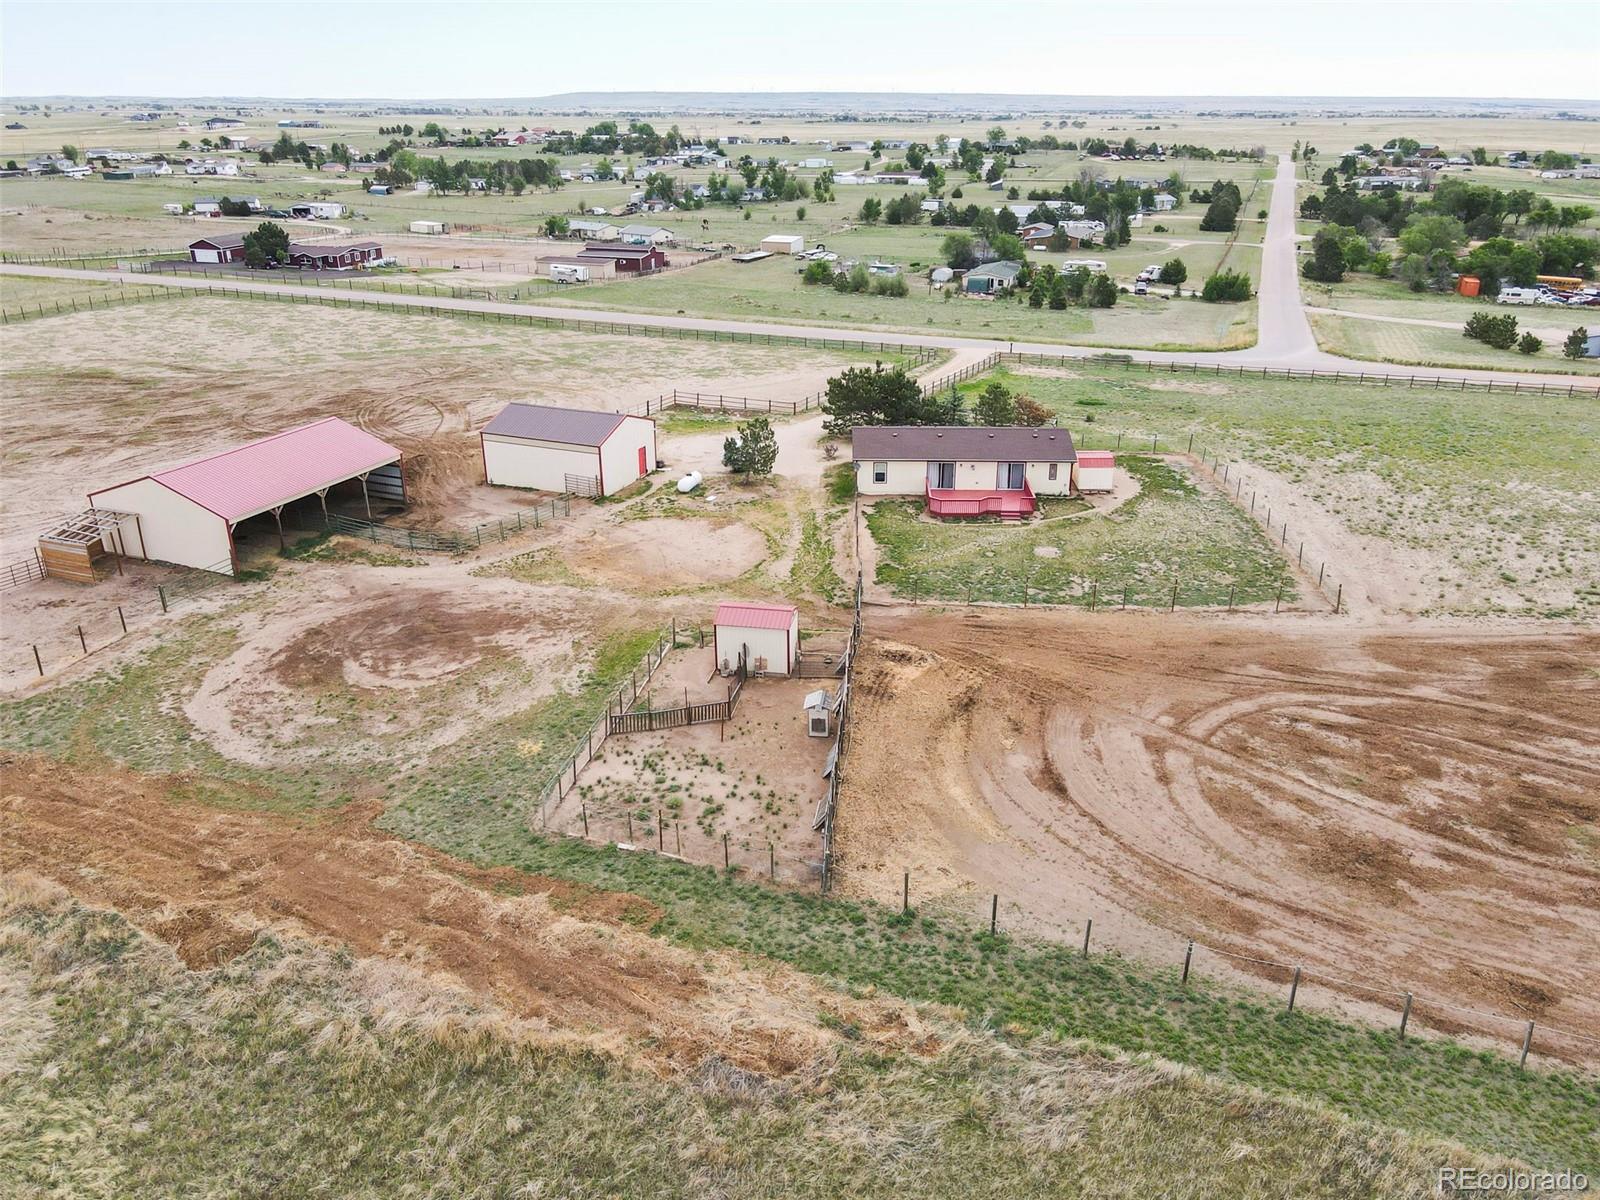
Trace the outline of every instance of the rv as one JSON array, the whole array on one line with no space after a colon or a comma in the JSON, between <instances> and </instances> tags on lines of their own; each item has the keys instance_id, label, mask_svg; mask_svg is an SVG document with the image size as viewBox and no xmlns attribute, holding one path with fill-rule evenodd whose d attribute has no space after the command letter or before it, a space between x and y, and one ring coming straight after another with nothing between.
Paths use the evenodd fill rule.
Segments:
<instances>
[{"instance_id":1,"label":"rv","mask_svg":"<svg viewBox=\"0 0 1600 1200\"><path fill-rule=\"evenodd\" d=\"M1507 287L1501 289L1497 297L1497 302L1503 304L1531 305L1538 302L1540 295L1539 290L1535 288L1517 287Z\"/></svg>"}]
</instances>

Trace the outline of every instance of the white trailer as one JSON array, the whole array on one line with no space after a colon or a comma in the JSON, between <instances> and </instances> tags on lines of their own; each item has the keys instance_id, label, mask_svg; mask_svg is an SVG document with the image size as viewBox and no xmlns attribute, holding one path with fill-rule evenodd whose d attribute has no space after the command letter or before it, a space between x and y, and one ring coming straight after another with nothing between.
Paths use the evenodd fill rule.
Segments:
<instances>
[{"instance_id":1,"label":"white trailer","mask_svg":"<svg viewBox=\"0 0 1600 1200\"><path fill-rule=\"evenodd\" d=\"M557 283L571 284L589 282L591 277L589 267L577 264L555 263L550 265L550 278Z\"/></svg>"}]
</instances>

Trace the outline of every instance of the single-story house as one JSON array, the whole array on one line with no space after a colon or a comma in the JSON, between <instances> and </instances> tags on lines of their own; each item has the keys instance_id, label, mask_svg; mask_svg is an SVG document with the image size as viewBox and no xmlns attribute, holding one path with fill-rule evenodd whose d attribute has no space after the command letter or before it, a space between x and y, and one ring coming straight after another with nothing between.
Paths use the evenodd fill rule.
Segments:
<instances>
[{"instance_id":1,"label":"single-story house","mask_svg":"<svg viewBox=\"0 0 1600 1200\"><path fill-rule=\"evenodd\" d=\"M345 214L345 207L342 203L329 201L303 201L292 204L288 210L291 216L300 218L332 220L341 217Z\"/></svg>"},{"instance_id":2,"label":"single-story house","mask_svg":"<svg viewBox=\"0 0 1600 1200\"><path fill-rule=\"evenodd\" d=\"M188 247L191 263L216 264L241 262L245 260L243 233L230 233L205 237L190 243Z\"/></svg>"},{"instance_id":3,"label":"single-story house","mask_svg":"<svg viewBox=\"0 0 1600 1200\"><path fill-rule=\"evenodd\" d=\"M533 138L526 130L516 132L503 132L495 135L489 139L491 144L499 146L527 145Z\"/></svg>"},{"instance_id":4,"label":"single-story house","mask_svg":"<svg viewBox=\"0 0 1600 1200\"><path fill-rule=\"evenodd\" d=\"M1078 450L1072 472L1074 489L1080 493L1102 492L1107 493L1114 489L1115 453L1107 450Z\"/></svg>"},{"instance_id":5,"label":"single-story house","mask_svg":"<svg viewBox=\"0 0 1600 1200\"><path fill-rule=\"evenodd\" d=\"M1015 287L1022 264L1008 260L1002 260L970 269L963 278L963 288L969 294L991 295L1000 293Z\"/></svg>"},{"instance_id":6,"label":"single-story house","mask_svg":"<svg viewBox=\"0 0 1600 1200\"><path fill-rule=\"evenodd\" d=\"M212 197L197 197L193 203L193 211L195 215L200 216L216 217L221 215L221 207L219 199Z\"/></svg>"},{"instance_id":7,"label":"single-story house","mask_svg":"<svg viewBox=\"0 0 1600 1200\"><path fill-rule=\"evenodd\" d=\"M720 602L714 616L714 651L717 669L726 675L735 672L742 655L748 674L791 675L798 669L800 647L798 610L795 606L765 603Z\"/></svg>"},{"instance_id":8,"label":"single-story house","mask_svg":"<svg viewBox=\"0 0 1600 1200\"><path fill-rule=\"evenodd\" d=\"M479 434L487 484L584 495L613 495L648 475L656 465L656 433L654 420L626 414L511 402Z\"/></svg>"},{"instance_id":9,"label":"single-story house","mask_svg":"<svg viewBox=\"0 0 1600 1200\"><path fill-rule=\"evenodd\" d=\"M1168 193L1158 191L1153 198L1154 212L1165 212L1175 210L1177 203L1176 197Z\"/></svg>"},{"instance_id":10,"label":"single-story house","mask_svg":"<svg viewBox=\"0 0 1600 1200\"><path fill-rule=\"evenodd\" d=\"M329 491L343 484L358 483L369 512L372 497L405 502L400 450L334 416L198 460L88 494L90 508L131 515L120 524L127 554L225 574L238 572L236 533L242 523L269 514L281 537L281 510L295 501L316 497L325 507Z\"/></svg>"},{"instance_id":11,"label":"single-story house","mask_svg":"<svg viewBox=\"0 0 1600 1200\"><path fill-rule=\"evenodd\" d=\"M1018 229L1016 235L1025 242L1048 239L1055 231L1057 227L1055 223L1041 221L1024 224Z\"/></svg>"},{"instance_id":12,"label":"single-story house","mask_svg":"<svg viewBox=\"0 0 1600 1200\"><path fill-rule=\"evenodd\" d=\"M375 241L363 241L346 245L328 245L291 242L289 248L289 265L304 270L342 270L360 267L384 257L381 244Z\"/></svg>"},{"instance_id":13,"label":"single-story house","mask_svg":"<svg viewBox=\"0 0 1600 1200\"><path fill-rule=\"evenodd\" d=\"M1072 468L1078 459L1068 430L1052 427L1001 426L877 426L852 429L852 454L858 490L864 496L924 496L929 514L939 517L996 515L1006 519L1019 519L1034 512L1036 495L1070 495Z\"/></svg>"},{"instance_id":14,"label":"single-story house","mask_svg":"<svg viewBox=\"0 0 1600 1200\"><path fill-rule=\"evenodd\" d=\"M632 245L664 245L676 243L676 236L672 231L664 228L640 224L630 224L620 228L620 238L624 243Z\"/></svg>"},{"instance_id":15,"label":"single-story house","mask_svg":"<svg viewBox=\"0 0 1600 1200\"><path fill-rule=\"evenodd\" d=\"M797 255L803 253L805 249L804 239L802 235L774 234L763 238L760 244L760 249L772 254L787 255Z\"/></svg>"},{"instance_id":16,"label":"single-story house","mask_svg":"<svg viewBox=\"0 0 1600 1200\"><path fill-rule=\"evenodd\" d=\"M611 244L588 244L576 257L581 260L609 261L618 273L651 273L665 268L669 261L659 246L631 246Z\"/></svg>"},{"instance_id":17,"label":"single-story house","mask_svg":"<svg viewBox=\"0 0 1600 1200\"><path fill-rule=\"evenodd\" d=\"M833 167L833 160L823 157L808 157L798 161L797 166L803 169L827 169Z\"/></svg>"},{"instance_id":18,"label":"single-story house","mask_svg":"<svg viewBox=\"0 0 1600 1200\"><path fill-rule=\"evenodd\" d=\"M594 242L614 242L619 240L622 232L620 227L608 222L588 220L571 220L568 225L568 232L571 237Z\"/></svg>"}]
</instances>

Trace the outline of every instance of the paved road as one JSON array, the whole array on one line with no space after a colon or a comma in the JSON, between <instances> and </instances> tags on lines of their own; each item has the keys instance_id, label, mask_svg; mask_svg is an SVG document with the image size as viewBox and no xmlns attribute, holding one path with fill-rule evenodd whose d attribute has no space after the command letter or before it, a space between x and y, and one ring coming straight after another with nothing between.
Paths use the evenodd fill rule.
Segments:
<instances>
[{"instance_id":1,"label":"paved road","mask_svg":"<svg viewBox=\"0 0 1600 1200\"><path fill-rule=\"evenodd\" d=\"M981 354L1001 349L1048 356L1084 357L1114 353L1142 362L1220 365L1227 367L1312 369L1432 380L1438 378L1484 382L1597 386L1594 377L1399 366L1341 358L1318 350L1301 303L1295 254L1296 213L1293 163L1281 156L1269 211L1260 299L1260 338L1255 348L1213 353L1111 350L1057 343L1018 342L940 334L882 332L882 341ZM872 345L880 340L865 329L626 312L575 306L544 306L481 300L371 293L371 301L389 306L496 313L571 321L601 321L612 325L807 338L825 338ZM200 290L223 290L311 298L328 298L331 288L242 281L223 285L210 280L154 275L129 276L121 272L0 263L0 274L86 279ZM339 299L364 299L362 291L338 289Z\"/></svg>"}]
</instances>

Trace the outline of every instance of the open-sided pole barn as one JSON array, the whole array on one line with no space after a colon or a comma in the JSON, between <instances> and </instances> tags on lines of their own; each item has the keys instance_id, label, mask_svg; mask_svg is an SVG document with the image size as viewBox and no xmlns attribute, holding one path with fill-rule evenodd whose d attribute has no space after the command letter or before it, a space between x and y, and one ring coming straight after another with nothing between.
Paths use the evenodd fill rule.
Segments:
<instances>
[{"instance_id":1,"label":"open-sided pole barn","mask_svg":"<svg viewBox=\"0 0 1600 1200\"><path fill-rule=\"evenodd\" d=\"M290 503L316 496L325 510L328 492L340 483L359 482L367 516L371 515L371 499L405 500L400 450L334 416L205 458L89 494L91 508L135 516L119 523L127 554L234 575L239 570L234 530L249 518L271 513L282 538L282 512Z\"/></svg>"}]
</instances>

